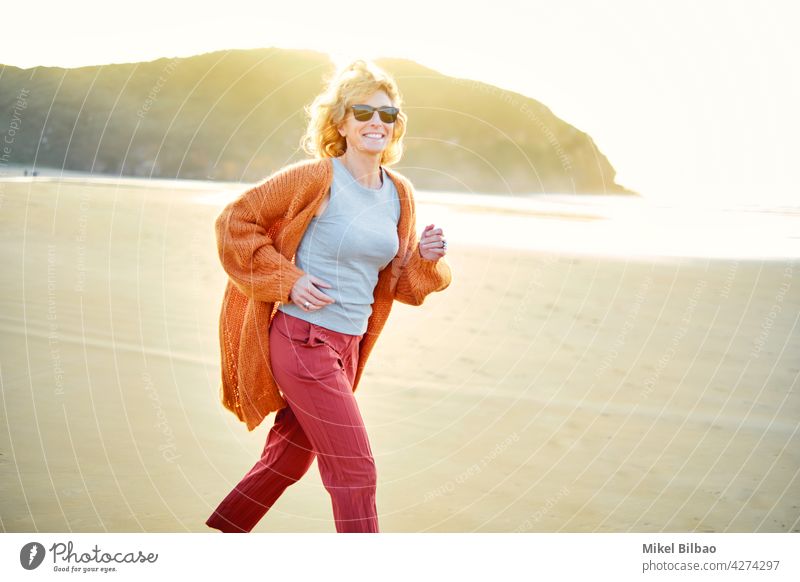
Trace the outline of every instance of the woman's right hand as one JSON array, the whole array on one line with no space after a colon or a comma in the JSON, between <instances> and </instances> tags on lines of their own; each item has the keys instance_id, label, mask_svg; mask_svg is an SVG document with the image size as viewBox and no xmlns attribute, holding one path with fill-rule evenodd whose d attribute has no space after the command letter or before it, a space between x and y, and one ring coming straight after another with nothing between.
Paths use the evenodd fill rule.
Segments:
<instances>
[{"instance_id":1,"label":"woman's right hand","mask_svg":"<svg viewBox=\"0 0 800 582\"><path fill-rule=\"evenodd\" d=\"M305 311L314 311L334 302L334 300L316 287L322 287L331 288L331 285L316 277L310 274L305 274L297 280L292 289L289 296L290 301ZM310 303L308 307L305 306L306 302Z\"/></svg>"}]
</instances>

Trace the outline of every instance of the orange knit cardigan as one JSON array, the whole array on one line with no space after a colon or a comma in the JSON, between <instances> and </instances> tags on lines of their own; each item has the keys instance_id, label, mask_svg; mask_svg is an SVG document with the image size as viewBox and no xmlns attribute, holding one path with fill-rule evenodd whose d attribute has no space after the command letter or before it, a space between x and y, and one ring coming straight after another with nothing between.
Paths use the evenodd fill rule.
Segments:
<instances>
[{"instance_id":1,"label":"orange knit cardigan","mask_svg":"<svg viewBox=\"0 0 800 582\"><path fill-rule=\"evenodd\" d=\"M331 157L295 162L274 173L243 193L224 208L215 223L218 250L221 263L229 278L224 294L219 324L221 356L221 398L223 405L247 425L248 431L255 429L268 414L284 407L286 403L271 372L268 330L280 302L287 302L294 283L305 273L294 264L295 253L305 231L332 183L333 170ZM353 387L355 392L371 351L388 318L394 300L411 305L421 305L427 294L445 289L451 283L451 269L443 257L432 262L419 255L413 187L408 179L389 168L385 169L397 188L401 209L398 226L399 248L397 255L379 274L367 329L359 345L359 360Z\"/></svg>"}]
</instances>

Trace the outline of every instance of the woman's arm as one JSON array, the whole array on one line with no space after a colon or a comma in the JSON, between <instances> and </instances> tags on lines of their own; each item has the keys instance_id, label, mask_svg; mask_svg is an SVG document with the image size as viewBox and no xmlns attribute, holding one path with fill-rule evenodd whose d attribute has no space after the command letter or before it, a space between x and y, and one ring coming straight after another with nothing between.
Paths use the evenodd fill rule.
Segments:
<instances>
[{"instance_id":1,"label":"woman's arm","mask_svg":"<svg viewBox=\"0 0 800 582\"><path fill-rule=\"evenodd\" d=\"M416 306L421 305L428 294L443 290L448 287L452 279L452 275L450 267L443 257L433 261L423 258L419 252L419 238L415 233L412 255L408 262L402 270L395 289L395 299L403 303Z\"/></svg>"},{"instance_id":2,"label":"woman's arm","mask_svg":"<svg viewBox=\"0 0 800 582\"><path fill-rule=\"evenodd\" d=\"M290 292L295 282L305 273L279 252L273 245L277 221L283 217L287 209L296 184L307 178L301 168L289 168L274 174L261 183L245 192L225 207L215 222L215 226L219 256L223 267L233 283L243 294L255 300L267 302L288 302Z\"/></svg>"},{"instance_id":3,"label":"woman's arm","mask_svg":"<svg viewBox=\"0 0 800 582\"><path fill-rule=\"evenodd\" d=\"M396 285L394 297L398 302L416 306L421 305L428 294L445 289L450 284L452 277L450 268L444 257L431 261L421 256L419 246L420 238L416 230L416 205L414 197L414 188L410 181L402 178L405 186L409 193L409 222L413 229L412 240L409 248L410 257L402 269Z\"/></svg>"}]
</instances>

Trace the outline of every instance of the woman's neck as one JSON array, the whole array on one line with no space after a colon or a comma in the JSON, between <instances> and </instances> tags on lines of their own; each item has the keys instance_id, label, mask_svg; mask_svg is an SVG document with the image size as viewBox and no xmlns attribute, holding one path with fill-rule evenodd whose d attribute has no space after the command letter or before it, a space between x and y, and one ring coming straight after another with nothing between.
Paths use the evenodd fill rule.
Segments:
<instances>
[{"instance_id":1,"label":"woman's neck","mask_svg":"<svg viewBox=\"0 0 800 582\"><path fill-rule=\"evenodd\" d=\"M340 160L358 183L367 188L374 189L379 189L382 185L382 174L380 164L380 155L369 156L349 154L350 150L347 150L340 158Z\"/></svg>"}]
</instances>

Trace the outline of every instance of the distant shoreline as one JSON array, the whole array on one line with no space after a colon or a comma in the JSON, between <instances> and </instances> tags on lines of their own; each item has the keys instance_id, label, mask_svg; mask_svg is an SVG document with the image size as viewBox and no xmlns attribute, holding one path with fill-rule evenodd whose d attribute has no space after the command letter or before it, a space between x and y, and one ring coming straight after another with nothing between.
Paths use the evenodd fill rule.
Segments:
<instances>
[{"instance_id":1,"label":"distant shoreline","mask_svg":"<svg viewBox=\"0 0 800 582\"><path fill-rule=\"evenodd\" d=\"M42 181L64 180L68 181L92 179L102 183L125 183L132 185L143 183L154 185L168 184L173 185L196 187L204 187L210 185L234 186L245 183L205 180L198 180L192 179L134 176L59 169L50 167L33 167L15 164L0 165L0 180L11 178L36 178ZM36 177L32 174L36 170Z\"/></svg>"},{"instance_id":2,"label":"distant shoreline","mask_svg":"<svg viewBox=\"0 0 800 582\"><path fill-rule=\"evenodd\" d=\"M8 178L33 178L82 179L89 178L107 183L111 181L133 185L140 183L146 183L150 185L172 185L204 188L220 186L224 188L235 187L246 187L256 182L247 182L225 181L210 179L202 180L198 179L153 177L98 173L37 166L33 167L17 164L0 165L0 180ZM512 193L497 193L489 194L437 191L423 189L419 192L436 192L447 195L456 194L463 196L473 196L504 197L515 199L539 198L545 196L571 196L591 198L604 197L611 197L615 199L622 199L641 198L640 194L620 193L601 193L549 192L543 193L537 192L516 194ZM37 176L31 175L35 169ZM24 170L28 170L27 177Z\"/></svg>"}]
</instances>

